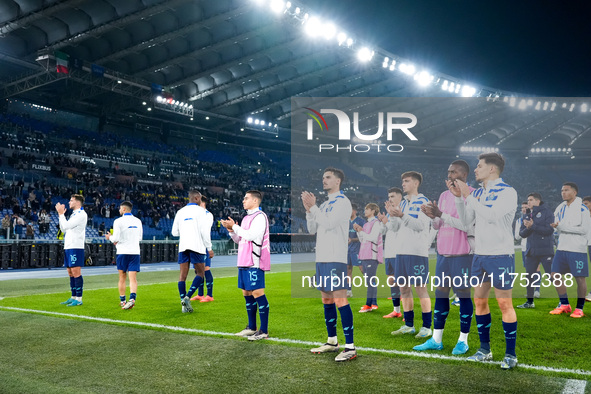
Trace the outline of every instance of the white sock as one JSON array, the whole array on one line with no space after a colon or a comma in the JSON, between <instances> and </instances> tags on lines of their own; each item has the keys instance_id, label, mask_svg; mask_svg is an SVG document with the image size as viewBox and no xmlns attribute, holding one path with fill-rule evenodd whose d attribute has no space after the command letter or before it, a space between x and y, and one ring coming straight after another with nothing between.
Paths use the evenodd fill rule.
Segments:
<instances>
[{"instance_id":1,"label":"white sock","mask_svg":"<svg viewBox=\"0 0 591 394\"><path fill-rule=\"evenodd\" d=\"M345 350L354 350L355 348L354 343L347 343L345 346Z\"/></svg>"},{"instance_id":2,"label":"white sock","mask_svg":"<svg viewBox=\"0 0 591 394\"><path fill-rule=\"evenodd\" d=\"M328 337L327 342L329 344L334 345L338 344L338 341L337 336L333 336L335 337Z\"/></svg>"},{"instance_id":3,"label":"white sock","mask_svg":"<svg viewBox=\"0 0 591 394\"><path fill-rule=\"evenodd\" d=\"M400 306L396 306L395 308L394 306L394 311L398 313L400 313Z\"/></svg>"},{"instance_id":4,"label":"white sock","mask_svg":"<svg viewBox=\"0 0 591 394\"><path fill-rule=\"evenodd\" d=\"M442 341L443 331L445 330L441 329L434 329L433 332L433 338L437 343L441 343Z\"/></svg>"},{"instance_id":5,"label":"white sock","mask_svg":"<svg viewBox=\"0 0 591 394\"><path fill-rule=\"evenodd\" d=\"M467 343L468 335L470 333L465 333L461 332L459 337L459 341L461 341Z\"/></svg>"}]
</instances>

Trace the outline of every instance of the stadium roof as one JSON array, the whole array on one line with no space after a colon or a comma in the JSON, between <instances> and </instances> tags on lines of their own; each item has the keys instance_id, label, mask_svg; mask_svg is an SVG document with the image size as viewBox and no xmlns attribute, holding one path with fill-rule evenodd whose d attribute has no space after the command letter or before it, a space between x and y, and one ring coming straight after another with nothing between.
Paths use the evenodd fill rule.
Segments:
<instances>
[{"instance_id":1,"label":"stadium roof","mask_svg":"<svg viewBox=\"0 0 591 394\"><path fill-rule=\"evenodd\" d=\"M327 21L315 17L314 10L301 4L277 0L228 0L206 1L184 0L0 0L0 98L20 98L51 107L107 116L133 113L190 124L205 130L239 134L244 132L268 138L263 132L276 134L282 140L289 141L292 97L457 97L461 95L486 97L511 96L512 93L481 86L468 86L465 82L447 75L426 70L382 49L365 44L366 37L352 37ZM589 130L588 123L579 121L574 113L554 126L522 139L518 145L526 147L548 134L556 133L568 143L586 144L579 138ZM510 134L497 132L504 128L522 129L525 125L498 123L477 132L489 134L489 143L496 143ZM55 72L61 53L68 55L68 74Z\"/></svg>"}]
</instances>

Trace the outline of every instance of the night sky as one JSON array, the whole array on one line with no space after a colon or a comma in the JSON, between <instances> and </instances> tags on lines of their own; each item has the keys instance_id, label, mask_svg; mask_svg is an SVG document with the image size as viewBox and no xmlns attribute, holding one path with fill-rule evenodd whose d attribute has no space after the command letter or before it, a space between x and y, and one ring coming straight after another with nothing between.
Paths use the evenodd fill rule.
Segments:
<instances>
[{"instance_id":1,"label":"night sky","mask_svg":"<svg viewBox=\"0 0 591 394\"><path fill-rule=\"evenodd\" d=\"M330 19L340 28L362 40L370 42L394 54L408 59L421 66L459 78L475 84L529 95L544 96L591 96L591 6L585 1L512 1L451 0L435 1L407 0L327 0L319 1L304 0L314 11L314 15Z\"/></svg>"}]
</instances>

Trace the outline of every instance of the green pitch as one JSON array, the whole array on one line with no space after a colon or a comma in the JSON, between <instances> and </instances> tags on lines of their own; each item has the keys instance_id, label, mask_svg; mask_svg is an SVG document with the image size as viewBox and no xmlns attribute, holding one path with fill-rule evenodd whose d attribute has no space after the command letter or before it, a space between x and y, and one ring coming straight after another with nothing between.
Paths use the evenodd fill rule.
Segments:
<instances>
[{"instance_id":1,"label":"green pitch","mask_svg":"<svg viewBox=\"0 0 591 394\"><path fill-rule=\"evenodd\" d=\"M176 389L193 388L195 392L224 390L257 392L346 391L389 391L397 387L413 387L414 392L505 391L560 392L565 384L565 378L591 380L589 373L562 373L520 368L509 372L501 371L498 364L476 364L450 359L426 359L411 355L392 354L387 351L411 352L413 346L425 341L412 337L394 337L389 333L403 325L401 319L382 319L393 307L387 298L387 289L380 289L379 310L363 314L356 313L365 302L365 289L354 289L355 298L350 300L354 314L356 346L376 350L359 352L359 359L342 365L332 362L333 355L309 355L310 342L323 342L327 338L320 299L299 297L293 286L294 278L310 273L309 266L291 274L289 265L276 265L266 279L270 311L269 329L272 340L253 343L228 335L241 330L246 324L244 300L236 285L235 268L214 269L214 303L193 302L194 314L182 314L177 288L178 273L174 271L140 273L137 306L129 311L120 310L116 275L85 276L84 306L71 308L58 304L68 298L67 278L0 282L0 314L3 332L0 356L0 377L4 392L169 392ZM520 363L560 369L591 371L591 360L588 355L589 318L572 319L565 315L552 316L547 313L556 305L553 288L542 289L542 295L550 298L536 299L536 310L518 310L518 331L517 352ZM491 344L495 361L500 361L504 353L504 337L496 301L491 300L492 317ZM452 306L445 330L443 351L427 353L449 356L459 334L458 308ZM478 336L474 320L469 342L471 355L479 346ZM415 305L415 326L422 324L417 299ZM3 307L36 310L46 315L10 310ZM74 362L78 365L75 379L69 379ZM465 382L479 382L474 388L467 387ZM520 296L525 291L516 287L515 294ZM339 342L345 343L339 326ZM517 298L515 305L525 300ZM88 321L99 317L102 321Z\"/></svg>"}]
</instances>

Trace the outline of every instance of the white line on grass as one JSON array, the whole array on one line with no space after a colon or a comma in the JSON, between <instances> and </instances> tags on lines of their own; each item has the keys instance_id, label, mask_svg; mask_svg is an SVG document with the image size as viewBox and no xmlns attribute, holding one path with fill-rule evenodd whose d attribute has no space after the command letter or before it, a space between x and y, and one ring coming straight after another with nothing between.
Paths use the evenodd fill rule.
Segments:
<instances>
[{"instance_id":1,"label":"white line on grass","mask_svg":"<svg viewBox=\"0 0 591 394\"><path fill-rule=\"evenodd\" d=\"M0 306L0 310L4 310L24 312L55 316L59 316L99 322L122 324L133 326L163 329L172 331L193 333L218 336L236 337L233 333L220 332L208 330L193 329L189 328L142 322L136 322L104 318L47 311L3 306ZM358 350L376 353L410 356L431 359L449 360L466 362L466 358L445 355L385 349L362 347L357 347ZM560 368L523 364L519 364L519 368L558 373L567 373L586 376L591 376L591 371ZM318 346L324 344L320 342L305 341L285 338L268 338L269 341L310 346ZM576 380L572 380L575 388L580 387L580 382ZM486 364L495 364L500 365L500 362L491 361Z\"/></svg>"},{"instance_id":2,"label":"white line on grass","mask_svg":"<svg viewBox=\"0 0 591 394\"><path fill-rule=\"evenodd\" d=\"M575 394L584 393L586 387L587 381L583 380L568 379L564 388L562 392L564 394Z\"/></svg>"}]
</instances>

